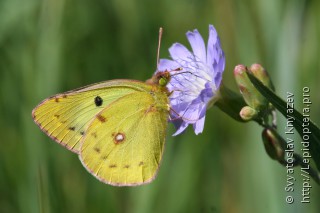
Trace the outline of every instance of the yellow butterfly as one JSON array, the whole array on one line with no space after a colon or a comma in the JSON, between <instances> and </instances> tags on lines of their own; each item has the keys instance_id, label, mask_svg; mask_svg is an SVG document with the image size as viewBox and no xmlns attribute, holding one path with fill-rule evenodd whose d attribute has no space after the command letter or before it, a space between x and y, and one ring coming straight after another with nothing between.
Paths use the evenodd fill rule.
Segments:
<instances>
[{"instance_id":1,"label":"yellow butterfly","mask_svg":"<svg viewBox=\"0 0 320 213\"><path fill-rule=\"evenodd\" d=\"M131 80L112 80L91 85L64 93L55 95L41 102L32 112L35 123L51 138L73 152L77 153L82 163L87 170L102 182L117 186L130 186L143 184L151 182L156 176L163 154L169 111L169 93L166 86L170 79L170 74L167 70L156 74L146 82Z\"/></svg>"}]
</instances>

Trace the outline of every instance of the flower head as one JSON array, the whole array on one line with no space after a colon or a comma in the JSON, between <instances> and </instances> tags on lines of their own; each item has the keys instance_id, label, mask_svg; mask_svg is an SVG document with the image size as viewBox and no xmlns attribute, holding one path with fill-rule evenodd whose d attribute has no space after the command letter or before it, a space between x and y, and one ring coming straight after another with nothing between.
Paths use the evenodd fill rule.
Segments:
<instances>
[{"instance_id":1,"label":"flower head","mask_svg":"<svg viewBox=\"0 0 320 213\"><path fill-rule=\"evenodd\" d=\"M198 134L203 131L206 111L209 106L217 99L217 94L222 78L222 73L225 67L225 59L223 50L221 49L220 40L215 28L211 25L209 25L209 35L208 42L206 47L203 39L197 30L187 32L186 35L193 51L192 53L183 45L179 43L173 44L169 49L172 60L168 59L161 59L158 66L158 71L171 71L171 79L167 86L168 90L173 92L170 97L171 113L171 122L173 122L178 131L173 135L178 135L186 129L189 124L193 126L195 133Z\"/></svg>"}]
</instances>

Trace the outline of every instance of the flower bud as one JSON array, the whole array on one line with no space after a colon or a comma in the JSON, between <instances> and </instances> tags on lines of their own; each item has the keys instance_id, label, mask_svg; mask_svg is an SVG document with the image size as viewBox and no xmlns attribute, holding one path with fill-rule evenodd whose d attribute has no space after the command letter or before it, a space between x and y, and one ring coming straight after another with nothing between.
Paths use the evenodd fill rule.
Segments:
<instances>
[{"instance_id":1,"label":"flower bud","mask_svg":"<svg viewBox=\"0 0 320 213\"><path fill-rule=\"evenodd\" d=\"M242 108L240 112L240 117L245 121L249 121L253 119L257 116L258 112L254 109L248 106L246 106Z\"/></svg>"},{"instance_id":2,"label":"flower bud","mask_svg":"<svg viewBox=\"0 0 320 213\"><path fill-rule=\"evenodd\" d=\"M259 64L252 64L250 68L249 69L255 77L261 81L264 85L273 91L274 91L274 87L270 78L266 70Z\"/></svg>"},{"instance_id":3,"label":"flower bud","mask_svg":"<svg viewBox=\"0 0 320 213\"><path fill-rule=\"evenodd\" d=\"M283 143L284 143L283 139L279 136L277 132L270 128L265 128L262 133L262 137L265 149L270 158L280 161L284 159L284 147Z\"/></svg>"},{"instance_id":4,"label":"flower bud","mask_svg":"<svg viewBox=\"0 0 320 213\"><path fill-rule=\"evenodd\" d=\"M241 93L247 105L256 110L259 112L260 110L265 108L268 106L268 102L259 92L254 86L251 82L248 76L247 72L248 72L247 68L243 65L237 65L234 70L234 73L235 79L239 87Z\"/></svg>"}]
</instances>

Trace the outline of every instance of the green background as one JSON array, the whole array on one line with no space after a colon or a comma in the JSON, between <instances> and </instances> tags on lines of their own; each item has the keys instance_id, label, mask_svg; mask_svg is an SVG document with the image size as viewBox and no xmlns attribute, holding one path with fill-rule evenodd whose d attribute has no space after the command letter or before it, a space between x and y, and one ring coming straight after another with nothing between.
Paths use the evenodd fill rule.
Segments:
<instances>
[{"instance_id":1,"label":"green background","mask_svg":"<svg viewBox=\"0 0 320 213\"><path fill-rule=\"evenodd\" d=\"M257 62L267 68L281 97L285 98L287 91L295 94L295 106L300 110L302 106L302 88L307 85L311 91L311 118L320 124L320 97L319 93L320 67L320 1L289 0L285 1L273 0L199 0L155 1L139 0L135 1L107 0L0 0L0 108L1 112L0 127L0 212L211 212L271 212L275 213L294 212L319 212L319 186L311 180L311 204L300 204L302 185L299 167L295 171L296 177L294 194L285 192L286 178L286 169L269 158L264 150L260 136L262 129L253 123L242 124L233 120L215 107L208 110L203 134L196 136L190 127L184 134L173 137L174 129L170 124L163 161L157 178L150 184L138 187L114 187L100 183L83 168L77 156L52 141L39 130L32 120L31 111L43 99L54 94L104 80L120 78L144 80L151 77L156 68L156 55L159 26L165 27L161 48L161 58L170 56L167 50L173 42L178 42L188 45L185 32L197 28L207 41L208 24L213 24L219 33L226 58L226 68L224 74L224 84L237 91L233 76L233 68L238 64L250 65ZM279 116L279 132L284 133L285 120ZM291 205L285 203L286 195L293 195L296 201ZM300 142L299 138L295 137L297 150Z\"/></svg>"}]
</instances>

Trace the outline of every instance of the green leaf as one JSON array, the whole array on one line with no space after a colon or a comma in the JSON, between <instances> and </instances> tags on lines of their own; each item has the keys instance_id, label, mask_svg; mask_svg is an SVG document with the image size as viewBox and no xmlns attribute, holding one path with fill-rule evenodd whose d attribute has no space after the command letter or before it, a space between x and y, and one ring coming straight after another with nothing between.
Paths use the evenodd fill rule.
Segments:
<instances>
[{"instance_id":1,"label":"green leaf","mask_svg":"<svg viewBox=\"0 0 320 213\"><path fill-rule=\"evenodd\" d=\"M287 115L287 104L284 100L279 97L272 91L267 87L262 84L254 75L249 72L248 73L249 79L259 92L277 109L286 117ZM310 119L308 128L309 127L311 134L309 134L309 147L311 155L313 159L314 160L318 170L320 171L320 130ZM304 134L303 131L303 121L304 117L301 113L294 109L294 111L293 115L295 119L293 123L294 128L295 128L301 137L302 138Z\"/></svg>"}]
</instances>

